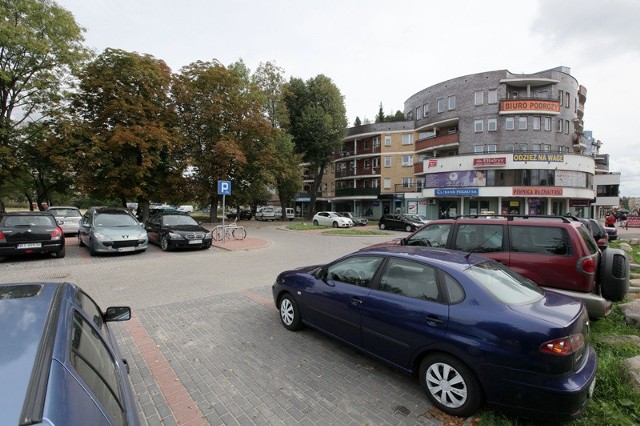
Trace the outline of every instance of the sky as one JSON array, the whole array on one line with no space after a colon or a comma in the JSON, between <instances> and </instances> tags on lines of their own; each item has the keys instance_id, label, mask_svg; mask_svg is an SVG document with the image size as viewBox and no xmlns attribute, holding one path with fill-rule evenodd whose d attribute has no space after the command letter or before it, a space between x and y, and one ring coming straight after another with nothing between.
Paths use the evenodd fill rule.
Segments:
<instances>
[{"instance_id":1,"label":"sky","mask_svg":"<svg viewBox=\"0 0 640 426\"><path fill-rule=\"evenodd\" d=\"M73 13L78 24L85 29L85 45L99 54L107 47L151 55L166 62L175 73L190 63L216 59L226 66L241 59L253 73L261 63L269 61L283 69L286 76L305 80L323 74L331 78L344 96L348 121L352 126L356 118L374 120L381 103L386 114L404 110L404 102L412 95L428 87L453 78L493 70L508 70L515 73L533 73L561 66L569 67L579 83L587 88L584 124L602 144L600 153L610 155L610 172L621 172L620 196L640 197L640 136L630 131L631 124L640 119L636 106L640 98L640 2L636 0L465 0L397 2L386 0L226 0L57 0L58 4Z\"/></svg>"}]
</instances>

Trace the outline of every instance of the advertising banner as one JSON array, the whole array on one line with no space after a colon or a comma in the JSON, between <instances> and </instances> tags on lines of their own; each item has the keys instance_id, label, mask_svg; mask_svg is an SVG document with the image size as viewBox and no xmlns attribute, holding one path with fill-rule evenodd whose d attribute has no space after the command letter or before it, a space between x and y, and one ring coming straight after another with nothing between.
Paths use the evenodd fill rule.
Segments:
<instances>
[{"instance_id":1,"label":"advertising banner","mask_svg":"<svg viewBox=\"0 0 640 426\"><path fill-rule=\"evenodd\" d=\"M428 173L425 176L425 187L430 188L478 186L486 186L486 179L485 172L480 170L473 171L462 171L450 172Z\"/></svg>"}]
</instances>

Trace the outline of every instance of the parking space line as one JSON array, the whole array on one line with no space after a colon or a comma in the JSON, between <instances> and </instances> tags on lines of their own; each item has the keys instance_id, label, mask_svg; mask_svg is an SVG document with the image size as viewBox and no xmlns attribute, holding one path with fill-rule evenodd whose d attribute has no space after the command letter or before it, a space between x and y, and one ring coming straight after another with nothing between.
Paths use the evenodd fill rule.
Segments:
<instances>
[{"instance_id":1,"label":"parking space line","mask_svg":"<svg viewBox=\"0 0 640 426\"><path fill-rule=\"evenodd\" d=\"M167 361L157 345L148 333L138 318L134 314L131 319L125 323L126 327L153 377L156 382L161 393L175 417L177 424L181 425L204 426L208 425L204 415L181 382L173 369Z\"/></svg>"},{"instance_id":2,"label":"parking space line","mask_svg":"<svg viewBox=\"0 0 640 426\"><path fill-rule=\"evenodd\" d=\"M264 297L252 291L248 290L243 290L242 293L245 297L249 298L267 307L268 308L274 308L274 305L273 300Z\"/></svg>"}]
</instances>

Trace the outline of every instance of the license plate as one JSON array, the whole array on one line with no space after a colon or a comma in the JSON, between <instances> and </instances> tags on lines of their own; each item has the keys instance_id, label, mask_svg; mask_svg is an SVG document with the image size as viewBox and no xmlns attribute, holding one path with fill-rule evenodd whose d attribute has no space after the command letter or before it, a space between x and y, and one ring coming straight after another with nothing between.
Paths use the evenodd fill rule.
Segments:
<instances>
[{"instance_id":1,"label":"license plate","mask_svg":"<svg viewBox=\"0 0 640 426\"><path fill-rule=\"evenodd\" d=\"M15 247L18 249L40 248L41 248L43 244L39 243L25 243L23 244L19 244Z\"/></svg>"},{"instance_id":2,"label":"license plate","mask_svg":"<svg viewBox=\"0 0 640 426\"><path fill-rule=\"evenodd\" d=\"M202 239L198 239L196 240L191 240L190 239L189 244L201 244L203 240Z\"/></svg>"},{"instance_id":3,"label":"license plate","mask_svg":"<svg viewBox=\"0 0 640 426\"><path fill-rule=\"evenodd\" d=\"M589 388L588 392L589 398L592 398L593 396L596 384L596 380L594 377L594 379L590 385Z\"/></svg>"},{"instance_id":4,"label":"license plate","mask_svg":"<svg viewBox=\"0 0 640 426\"><path fill-rule=\"evenodd\" d=\"M122 247L117 249L118 252L130 252L135 250L135 247Z\"/></svg>"}]
</instances>

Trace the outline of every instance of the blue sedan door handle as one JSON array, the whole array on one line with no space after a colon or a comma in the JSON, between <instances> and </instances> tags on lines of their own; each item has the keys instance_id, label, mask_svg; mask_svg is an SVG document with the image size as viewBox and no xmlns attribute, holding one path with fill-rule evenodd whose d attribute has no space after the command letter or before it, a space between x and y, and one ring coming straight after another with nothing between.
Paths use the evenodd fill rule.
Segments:
<instances>
[{"instance_id":1,"label":"blue sedan door handle","mask_svg":"<svg viewBox=\"0 0 640 426\"><path fill-rule=\"evenodd\" d=\"M354 305L358 305L363 303L361 299L359 297L355 296L353 298L352 296L351 303Z\"/></svg>"},{"instance_id":2,"label":"blue sedan door handle","mask_svg":"<svg viewBox=\"0 0 640 426\"><path fill-rule=\"evenodd\" d=\"M430 316L425 317L425 320L432 325L436 326L444 323L444 321L440 319L435 316L430 315Z\"/></svg>"}]
</instances>

